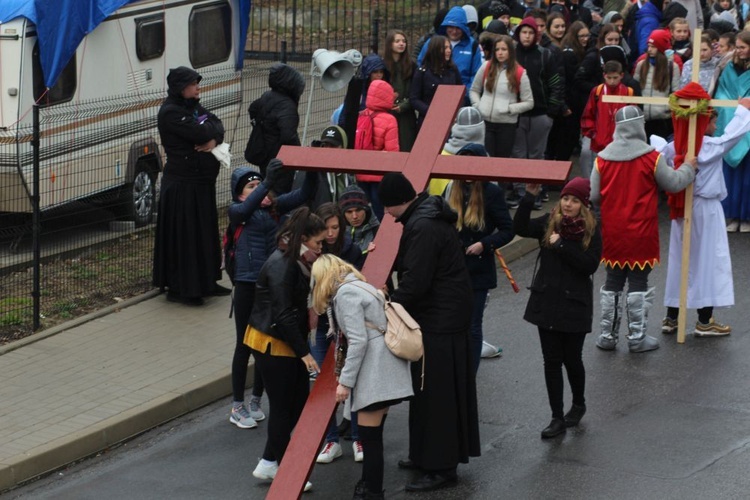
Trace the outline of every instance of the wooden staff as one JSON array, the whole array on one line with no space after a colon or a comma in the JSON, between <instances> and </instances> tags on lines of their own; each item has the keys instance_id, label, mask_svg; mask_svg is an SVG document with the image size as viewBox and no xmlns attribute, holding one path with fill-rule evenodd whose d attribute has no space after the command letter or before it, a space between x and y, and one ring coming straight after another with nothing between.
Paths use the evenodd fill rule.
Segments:
<instances>
[{"instance_id":1,"label":"wooden staff","mask_svg":"<svg viewBox=\"0 0 750 500\"><path fill-rule=\"evenodd\" d=\"M499 249L495 249L495 254L499 263L511 285L515 293L519 293L520 290L517 284L512 275L510 270L505 261Z\"/></svg>"}]
</instances>

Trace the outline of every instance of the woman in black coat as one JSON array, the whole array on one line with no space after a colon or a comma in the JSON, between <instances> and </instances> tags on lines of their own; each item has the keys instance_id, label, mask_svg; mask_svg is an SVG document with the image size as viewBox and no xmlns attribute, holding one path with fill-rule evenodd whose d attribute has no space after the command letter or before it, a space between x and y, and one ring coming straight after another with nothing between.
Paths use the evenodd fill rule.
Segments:
<instances>
[{"instance_id":1,"label":"woman in black coat","mask_svg":"<svg viewBox=\"0 0 750 500\"><path fill-rule=\"evenodd\" d=\"M470 332L471 338L470 342L473 368L476 374L480 363L483 341L483 316L489 290L497 287L497 272L494 251L510 242L514 237L511 218L501 189L495 183L454 180L449 184L444 195L450 206L459 216L456 224L465 254L465 260L472 281L473 297L472 318ZM488 156L484 145L470 143L459 150L456 155L477 156Z\"/></svg>"},{"instance_id":2,"label":"woman in black coat","mask_svg":"<svg viewBox=\"0 0 750 500\"><path fill-rule=\"evenodd\" d=\"M568 182L561 192L560 201L550 214L531 220L530 215L536 194L541 190L538 184L528 184L514 219L514 230L519 236L537 238L540 242L538 269L533 279L529 301L523 318L538 327L544 362L545 381L553 420L542 432L542 438L550 438L565 432L566 427L576 426L586 411L584 394L585 384L585 371L582 359L582 349L586 334L591 331L593 310L593 284L591 276L597 270L601 256L601 235L594 216L589 207L590 184L588 179L577 177ZM562 366L565 366L572 393L572 408L563 415L563 383Z\"/></svg>"},{"instance_id":3,"label":"woman in black coat","mask_svg":"<svg viewBox=\"0 0 750 500\"><path fill-rule=\"evenodd\" d=\"M417 125L417 131L422 123L439 85L463 85L459 71L451 58L451 43L445 36L435 35L430 39L422 66L414 73L410 89L410 104L419 114Z\"/></svg>"},{"instance_id":4,"label":"woman in black coat","mask_svg":"<svg viewBox=\"0 0 750 500\"><path fill-rule=\"evenodd\" d=\"M309 393L309 373L319 373L319 367L310 352L307 339L309 329L307 300L310 289L311 266L321 251L325 234L325 223L305 206L295 210L279 232L279 248L273 253L262 267L256 283L255 300L244 341L250 348L262 377L269 400L268 435L262 458L253 472L253 476L260 479L273 480L278 470L278 463L282 460L290 440L291 433L300 417ZM305 486L305 492L312 487L309 481Z\"/></svg>"},{"instance_id":5,"label":"woman in black coat","mask_svg":"<svg viewBox=\"0 0 750 500\"><path fill-rule=\"evenodd\" d=\"M218 237L219 231L215 183L221 165L210 151L223 141L224 129L220 120L199 104L201 76L191 68L179 67L171 70L167 78L168 94L158 113L158 128L167 159L162 175L153 264L153 285L168 290L168 300L191 305L202 305L205 296L230 294L230 290L216 284L221 277L221 250Z\"/></svg>"}]
</instances>

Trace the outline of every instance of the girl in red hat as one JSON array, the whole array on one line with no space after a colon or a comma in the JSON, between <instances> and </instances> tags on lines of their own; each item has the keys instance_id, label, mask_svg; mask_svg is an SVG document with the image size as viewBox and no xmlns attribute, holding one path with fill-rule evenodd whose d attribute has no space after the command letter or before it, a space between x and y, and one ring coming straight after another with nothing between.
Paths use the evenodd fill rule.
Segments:
<instances>
[{"instance_id":1,"label":"girl in red hat","mask_svg":"<svg viewBox=\"0 0 750 500\"><path fill-rule=\"evenodd\" d=\"M679 89L680 71L679 67L672 58L665 55L671 52L671 33L667 30L657 29L650 34L647 47L647 57L637 63L634 73L634 77L640 84L643 96L654 97L667 97L674 91ZM647 138L654 134L667 139L673 132L671 114L667 105L652 105L644 105L645 124Z\"/></svg>"},{"instance_id":2,"label":"girl in red hat","mask_svg":"<svg viewBox=\"0 0 750 500\"><path fill-rule=\"evenodd\" d=\"M602 248L601 234L595 218L589 207L590 183L588 179L577 177L568 182L561 192L560 201L550 214L531 220L530 216L536 195L540 192L540 184L526 184L526 190L514 218L514 230L519 236L537 238L540 243L538 270L533 279L529 301L523 318L538 327L544 362L545 381L553 420L542 432L542 438L550 438L565 432L566 428L576 426L586 411L584 394L585 374L582 358L582 350L586 334L592 330L593 308L593 283L591 277L599 266ZM572 393L572 408L563 414L563 398L564 382L562 370L565 366Z\"/></svg>"}]
</instances>

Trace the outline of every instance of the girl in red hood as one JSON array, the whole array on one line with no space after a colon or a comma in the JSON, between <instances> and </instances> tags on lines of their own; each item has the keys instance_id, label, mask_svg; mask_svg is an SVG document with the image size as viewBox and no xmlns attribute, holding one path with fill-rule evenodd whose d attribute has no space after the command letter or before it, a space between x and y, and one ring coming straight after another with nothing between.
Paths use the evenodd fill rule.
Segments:
<instances>
[{"instance_id":1,"label":"girl in red hood","mask_svg":"<svg viewBox=\"0 0 750 500\"><path fill-rule=\"evenodd\" d=\"M395 93L393 87L384 80L373 80L369 87L365 103L365 109L359 115L364 116L372 116L373 133L372 140L373 149L377 151L399 151L399 135L397 118L390 113L395 104ZM377 194L377 189L382 175L357 174L356 179L358 184L365 192L371 201L373 211L380 221L383 217L384 211Z\"/></svg>"}]
</instances>

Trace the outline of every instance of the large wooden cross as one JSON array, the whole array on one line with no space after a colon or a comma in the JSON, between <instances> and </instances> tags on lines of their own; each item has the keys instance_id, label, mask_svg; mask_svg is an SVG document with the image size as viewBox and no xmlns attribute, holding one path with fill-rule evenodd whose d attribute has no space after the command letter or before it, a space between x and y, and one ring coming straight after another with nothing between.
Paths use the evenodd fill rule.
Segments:
<instances>
[{"instance_id":1,"label":"large wooden cross","mask_svg":"<svg viewBox=\"0 0 750 500\"><path fill-rule=\"evenodd\" d=\"M418 192L424 190L431 177L496 181L509 181L551 184L564 184L571 168L571 162L470 157L440 155L456 114L466 92L464 86L439 86L411 153L343 150L283 146L278 156L286 167L303 170L323 170L332 172L382 174L390 172L403 172ZM336 409L335 393L336 381L333 372L332 347L328 353L301 416L277 474L270 488L267 499L285 500L299 497L312 469L330 419ZM397 252L402 227L390 215L382 222L375 241L377 249L369 255L363 270L370 283L379 288L385 284L390 274Z\"/></svg>"},{"instance_id":2,"label":"large wooden cross","mask_svg":"<svg viewBox=\"0 0 750 500\"><path fill-rule=\"evenodd\" d=\"M685 189L685 202L683 224L683 238L681 268L681 279L678 322L677 343L685 343L685 338L687 307L687 297L692 221L693 191L693 183ZM667 105L669 102L668 98L615 96L608 95L602 97L602 102L636 104L654 104ZM699 82L701 34L701 29L695 29L693 40L693 63L691 77L691 82ZM697 125L697 115L691 115L689 119L688 146L685 162L691 161L697 155L695 138ZM734 107L738 106L738 101L713 99L708 103L714 107ZM698 105L698 101L693 99L679 99L677 104L694 108Z\"/></svg>"}]
</instances>

